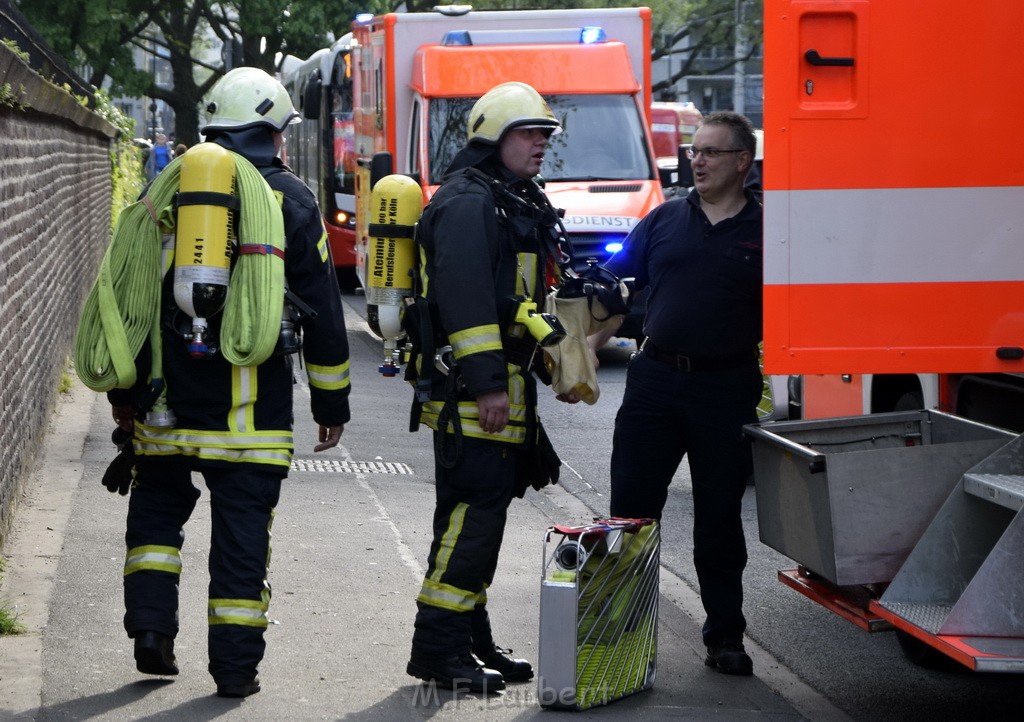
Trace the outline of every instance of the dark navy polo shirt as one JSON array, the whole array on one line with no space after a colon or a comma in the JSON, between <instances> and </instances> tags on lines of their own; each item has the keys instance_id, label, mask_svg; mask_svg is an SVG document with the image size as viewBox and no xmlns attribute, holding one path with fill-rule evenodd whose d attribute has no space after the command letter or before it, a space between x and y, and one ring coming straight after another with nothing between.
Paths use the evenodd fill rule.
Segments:
<instances>
[{"instance_id":1,"label":"dark navy polo shirt","mask_svg":"<svg viewBox=\"0 0 1024 722\"><path fill-rule=\"evenodd\" d=\"M736 215L713 226L700 208L698 192L694 189L687 197L669 200L652 210L629 234L622 249L609 260L608 268L620 278L635 277L637 290L650 288L643 333L662 351L703 358L739 358L752 353L762 338L762 299L763 225L761 205L751 192L747 191L747 205Z\"/></svg>"}]
</instances>

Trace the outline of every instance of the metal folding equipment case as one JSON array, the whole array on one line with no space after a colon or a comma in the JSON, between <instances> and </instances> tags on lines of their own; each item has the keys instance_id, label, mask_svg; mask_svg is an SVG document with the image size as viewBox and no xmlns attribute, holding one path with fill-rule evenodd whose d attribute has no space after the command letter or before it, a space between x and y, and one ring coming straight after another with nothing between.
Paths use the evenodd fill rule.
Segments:
<instances>
[{"instance_id":1,"label":"metal folding equipment case","mask_svg":"<svg viewBox=\"0 0 1024 722\"><path fill-rule=\"evenodd\" d=\"M607 703L653 687L656 671L660 530L654 520L608 518L580 527L553 526L547 530L544 542L540 607L538 701L545 708L581 710Z\"/></svg>"}]
</instances>

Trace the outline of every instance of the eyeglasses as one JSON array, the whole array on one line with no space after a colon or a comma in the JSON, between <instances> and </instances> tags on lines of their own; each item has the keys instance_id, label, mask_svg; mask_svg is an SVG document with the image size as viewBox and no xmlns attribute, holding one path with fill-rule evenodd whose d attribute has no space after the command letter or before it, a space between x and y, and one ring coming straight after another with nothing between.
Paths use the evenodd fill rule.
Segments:
<instances>
[{"instance_id":1,"label":"eyeglasses","mask_svg":"<svg viewBox=\"0 0 1024 722\"><path fill-rule=\"evenodd\" d=\"M707 159L712 160L718 157L722 154L729 153L739 153L745 151L742 149L727 149L705 148L700 148L695 146L691 146L685 150L687 158L691 159L695 159L698 154L702 155Z\"/></svg>"}]
</instances>

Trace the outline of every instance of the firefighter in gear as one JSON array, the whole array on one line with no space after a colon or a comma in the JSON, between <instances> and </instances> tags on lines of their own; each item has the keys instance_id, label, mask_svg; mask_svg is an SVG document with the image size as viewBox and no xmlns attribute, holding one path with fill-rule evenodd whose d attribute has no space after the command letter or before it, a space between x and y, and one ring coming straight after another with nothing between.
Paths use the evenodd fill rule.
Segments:
<instances>
[{"instance_id":1,"label":"firefighter in gear","mask_svg":"<svg viewBox=\"0 0 1024 722\"><path fill-rule=\"evenodd\" d=\"M482 96L469 112L467 145L455 156L442 185L422 214L417 233L422 258L420 299L406 314L407 327L420 357L408 366L419 374L413 418L434 431L436 503L427 572L417 599L417 614L407 674L425 680L487 693L533 677L532 665L494 644L486 606L487 591L495 572L510 499L557 480L560 462L546 438L536 413L536 383L530 369L543 369L538 342L548 340L557 321L534 314L560 273L560 218L535 182L550 135L562 129L546 102L530 85L504 82Z\"/></svg>"},{"instance_id":2,"label":"firefighter in gear","mask_svg":"<svg viewBox=\"0 0 1024 722\"><path fill-rule=\"evenodd\" d=\"M133 388L108 391L117 425L134 434L136 464L127 520L127 552L124 570L125 630L133 640L137 669L146 674L177 675L172 643L178 630L178 587L185 525L201 493L192 481L191 471L201 472L209 490L212 515L208 617L209 670L222 697L245 697L260 690L257 668L265 651L264 635L271 592L267 572L270 555L270 527L293 450L292 422L294 342L255 366L232 365L220 352L194 358L182 336L182 313L174 300L173 273L165 262L159 332L136 358L139 380ZM349 356L341 298L318 205L312 192L277 158L287 126L300 120L282 84L256 68L238 68L225 75L212 90L209 121L203 130L208 141L240 155L258 169L278 200L284 223L284 275L290 301L281 307L301 307L306 312L295 319L302 332L302 346L314 420L320 425L317 452L336 446L349 416ZM171 425L157 423L145 413L154 405L154 359L162 362L162 398L171 414ZM228 322L223 312L209 317L209 336L214 339ZM239 238L238 253L265 252L254 246Z\"/></svg>"}]
</instances>

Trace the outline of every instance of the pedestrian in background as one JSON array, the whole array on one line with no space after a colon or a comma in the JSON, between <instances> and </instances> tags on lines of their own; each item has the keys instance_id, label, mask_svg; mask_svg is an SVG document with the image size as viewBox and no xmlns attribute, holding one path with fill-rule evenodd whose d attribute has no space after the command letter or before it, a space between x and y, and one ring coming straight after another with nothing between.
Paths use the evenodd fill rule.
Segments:
<instances>
[{"instance_id":1,"label":"pedestrian in background","mask_svg":"<svg viewBox=\"0 0 1024 722\"><path fill-rule=\"evenodd\" d=\"M630 362L622 403L616 418L611 463L611 512L613 516L662 519L669 485L685 453L689 462L694 506L693 556L706 617L702 635L707 649L705 664L727 674L752 675L752 663L742 644L744 628L742 577L747 559L740 504L752 469L751 448L742 435L742 425L755 422L762 386L757 347L762 337L762 209L755 194L743 186L755 158L756 140L749 120L733 112L717 112L704 117L689 152L696 185L687 197L670 200L657 207L636 226L607 266L618 277L634 277L637 291L649 287L643 346ZM600 348L615 331L610 329L590 339L594 349Z\"/></svg>"},{"instance_id":2,"label":"pedestrian in background","mask_svg":"<svg viewBox=\"0 0 1024 722\"><path fill-rule=\"evenodd\" d=\"M162 133L157 133L155 137L154 143L145 164L144 168L146 175L148 181L152 181L168 164L173 157L173 153L168 143L167 136Z\"/></svg>"}]
</instances>

